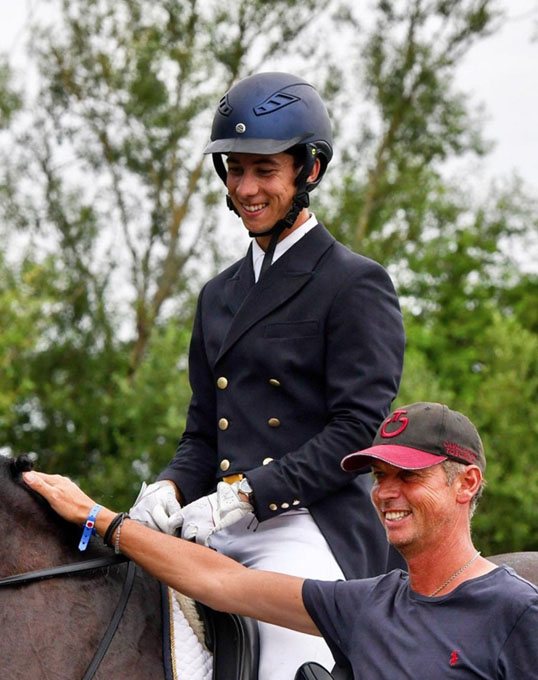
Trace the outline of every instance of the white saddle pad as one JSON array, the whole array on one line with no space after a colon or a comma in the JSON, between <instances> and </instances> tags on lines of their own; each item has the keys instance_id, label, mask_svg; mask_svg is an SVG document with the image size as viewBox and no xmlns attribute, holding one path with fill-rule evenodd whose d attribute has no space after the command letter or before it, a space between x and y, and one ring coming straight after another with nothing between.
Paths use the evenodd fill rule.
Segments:
<instances>
[{"instance_id":1,"label":"white saddle pad","mask_svg":"<svg viewBox=\"0 0 538 680\"><path fill-rule=\"evenodd\" d=\"M170 643L172 654L172 664L174 680L211 680L213 672L213 654L205 647L203 626L193 601L168 587L170 617Z\"/></svg>"}]
</instances>

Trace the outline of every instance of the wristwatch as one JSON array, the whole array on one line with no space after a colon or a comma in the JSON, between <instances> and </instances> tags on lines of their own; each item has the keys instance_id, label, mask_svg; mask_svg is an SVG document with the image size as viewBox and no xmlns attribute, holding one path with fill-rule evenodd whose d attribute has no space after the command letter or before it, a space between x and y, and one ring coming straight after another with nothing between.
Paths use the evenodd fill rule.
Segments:
<instances>
[{"instance_id":1,"label":"wristwatch","mask_svg":"<svg viewBox=\"0 0 538 680\"><path fill-rule=\"evenodd\" d=\"M242 493L247 496L249 502L252 503L253 490L249 483L247 478L243 477L239 482L238 491Z\"/></svg>"}]
</instances>

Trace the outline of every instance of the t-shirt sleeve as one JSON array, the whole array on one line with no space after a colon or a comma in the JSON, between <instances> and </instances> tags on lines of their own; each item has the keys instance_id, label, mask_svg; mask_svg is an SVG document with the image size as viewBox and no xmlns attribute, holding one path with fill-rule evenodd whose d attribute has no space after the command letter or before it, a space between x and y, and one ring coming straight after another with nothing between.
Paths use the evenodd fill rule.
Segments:
<instances>
[{"instance_id":1,"label":"t-shirt sleeve","mask_svg":"<svg viewBox=\"0 0 538 680\"><path fill-rule=\"evenodd\" d=\"M523 613L510 633L501 651L499 658L499 666L500 672L499 677L505 680L538 680L538 602L533 602Z\"/></svg>"},{"instance_id":2,"label":"t-shirt sleeve","mask_svg":"<svg viewBox=\"0 0 538 680\"><path fill-rule=\"evenodd\" d=\"M345 642L349 637L349 623L346 624L346 615L338 605L337 591L340 585L344 585L345 581L323 581L308 579L304 581L302 594L305 607L327 643L338 665L344 665L348 662L347 647ZM344 635L347 629L348 635Z\"/></svg>"}]
</instances>

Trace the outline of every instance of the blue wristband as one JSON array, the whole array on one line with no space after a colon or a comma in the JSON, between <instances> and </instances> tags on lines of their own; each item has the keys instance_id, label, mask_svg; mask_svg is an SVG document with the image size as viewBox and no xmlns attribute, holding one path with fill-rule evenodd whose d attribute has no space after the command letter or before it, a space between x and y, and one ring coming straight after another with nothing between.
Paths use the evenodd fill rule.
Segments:
<instances>
[{"instance_id":1,"label":"blue wristband","mask_svg":"<svg viewBox=\"0 0 538 680\"><path fill-rule=\"evenodd\" d=\"M91 509L87 519L85 523L81 539L78 546L79 551L84 551L87 547L91 537L94 532L95 534L95 522L98 512L101 510L102 506L96 503Z\"/></svg>"}]
</instances>

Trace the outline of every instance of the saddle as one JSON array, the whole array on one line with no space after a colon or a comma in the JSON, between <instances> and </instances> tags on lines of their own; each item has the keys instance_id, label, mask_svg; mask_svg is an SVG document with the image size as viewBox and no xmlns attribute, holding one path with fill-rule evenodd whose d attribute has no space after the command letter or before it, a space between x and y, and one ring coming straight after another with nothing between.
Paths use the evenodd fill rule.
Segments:
<instances>
[{"instance_id":1,"label":"saddle","mask_svg":"<svg viewBox=\"0 0 538 680\"><path fill-rule=\"evenodd\" d=\"M206 632L206 645L212 650L214 657L214 680L257 680L258 676L259 635L256 620L235 615L215 611L197 602L197 608L203 621ZM295 680L353 680L352 670L348 667L335 666L330 674L323 666L315 662L306 662L296 671Z\"/></svg>"},{"instance_id":2,"label":"saddle","mask_svg":"<svg viewBox=\"0 0 538 680\"><path fill-rule=\"evenodd\" d=\"M197 602L197 608L204 623L206 644L213 654L214 664L214 680L228 680L232 678L236 680L258 680L259 637L257 622L249 618L215 611Z\"/></svg>"}]
</instances>

